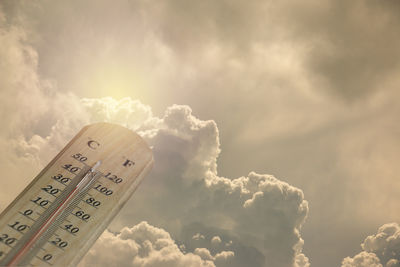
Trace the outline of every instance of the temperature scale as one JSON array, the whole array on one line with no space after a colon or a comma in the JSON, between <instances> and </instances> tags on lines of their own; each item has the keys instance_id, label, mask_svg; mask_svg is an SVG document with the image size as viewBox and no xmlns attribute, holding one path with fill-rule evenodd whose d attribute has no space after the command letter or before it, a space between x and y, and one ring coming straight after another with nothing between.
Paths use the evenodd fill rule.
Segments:
<instances>
[{"instance_id":1,"label":"temperature scale","mask_svg":"<svg viewBox=\"0 0 400 267\"><path fill-rule=\"evenodd\" d=\"M98 123L84 127L0 215L0 266L75 266L98 238L135 190L145 175L151 168L153 161L152 151L142 138L129 129L117 125L106 123Z\"/></svg>"}]
</instances>

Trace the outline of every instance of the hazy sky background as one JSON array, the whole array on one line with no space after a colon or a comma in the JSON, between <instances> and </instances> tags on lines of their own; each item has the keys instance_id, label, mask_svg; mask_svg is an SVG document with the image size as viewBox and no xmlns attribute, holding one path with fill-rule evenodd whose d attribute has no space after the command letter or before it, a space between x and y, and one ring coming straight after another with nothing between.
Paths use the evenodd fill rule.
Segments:
<instances>
[{"instance_id":1,"label":"hazy sky background","mask_svg":"<svg viewBox=\"0 0 400 267\"><path fill-rule=\"evenodd\" d=\"M120 123L141 132L155 148L156 163L154 172L134 196L141 205L135 206L133 200L114 223L114 232L127 225L131 234L118 236L108 233L101 239L133 240L139 244L134 233L142 231L170 240L167 247L179 258L170 266L186 266L193 261L193 266L246 266L240 260L257 259L250 252L274 258L264 266L290 266L292 260L297 260L296 266L308 266L298 260L305 255L313 266L338 267L345 257L359 254L357 259L347 259L346 266L399 266L393 259L400 260L400 229L396 223L400 222L399 138L400 30L400 2L396 0L379 1L375 0L237 1L188 1L184 0L156 1L14 1L2 0L0 4L0 114L3 126L0 131L1 165L10 179L0 179L0 208L4 208L47 162L84 124L102 120ZM254 199L258 191L269 197L250 214L261 217L253 222L247 221L239 200L218 191L214 185L205 185L195 189L191 183L209 180L224 184L223 193L233 188L253 171L258 184L255 188L245 184L240 185L241 190L252 188L246 199ZM296 201L280 198L281 207L302 211L285 216L289 228L279 228L269 208L274 195L264 187L262 174L272 174L280 180L271 182L274 188L282 188L282 180L289 184L279 192L295 197ZM181 193L178 188L159 189L165 199L153 201L145 195L155 187L160 176L166 177L158 187L190 181L184 189L197 194L189 205L190 196L173 197ZM212 243L192 243L201 240L201 235L193 238L201 229L205 240L225 234L228 242L234 238L239 245L233 249L212 247ZM375 234L379 231L393 241L374 243ZM150 260L141 262L135 258L132 266L160 266ZM294 233L299 228L304 243L302 251L290 248L301 243L300 235ZM174 241L186 245L188 255L173 246ZM390 257L381 253L388 246L394 254ZM100 242L88 264L103 248ZM213 206L228 201L223 211ZM211 214L207 222L195 215ZM199 248L207 248L213 258L204 254ZM276 241L267 235L274 228ZM264 240L253 238L259 230ZM280 261L278 250L289 263ZM247 266L262 266L261 260ZM214 198L209 204L202 198ZM236 182L223 182L223 177ZM222 212L224 217L211 217ZM305 198L309 211L302 204Z\"/></svg>"}]
</instances>

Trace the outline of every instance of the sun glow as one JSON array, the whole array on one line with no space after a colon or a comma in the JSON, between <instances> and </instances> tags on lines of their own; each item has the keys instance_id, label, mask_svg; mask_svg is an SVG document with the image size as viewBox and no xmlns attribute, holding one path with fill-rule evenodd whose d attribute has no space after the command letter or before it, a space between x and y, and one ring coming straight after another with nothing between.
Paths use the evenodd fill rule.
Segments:
<instances>
[{"instance_id":1,"label":"sun glow","mask_svg":"<svg viewBox=\"0 0 400 267\"><path fill-rule=\"evenodd\" d=\"M118 99L129 96L141 99L146 99L149 87L150 87L144 75L130 66L129 67L121 66L115 66L108 64L102 64L101 66L91 69L92 71L87 75L85 79L82 79L82 87L87 88L87 92L89 92L91 97L101 97L110 96L116 99Z\"/></svg>"}]
</instances>

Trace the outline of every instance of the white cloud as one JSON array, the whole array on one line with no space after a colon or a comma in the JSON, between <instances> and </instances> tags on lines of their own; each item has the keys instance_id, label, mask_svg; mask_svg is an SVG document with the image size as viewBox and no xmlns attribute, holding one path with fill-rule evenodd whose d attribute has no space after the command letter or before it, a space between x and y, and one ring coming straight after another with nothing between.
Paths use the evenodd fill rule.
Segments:
<instances>
[{"instance_id":1,"label":"white cloud","mask_svg":"<svg viewBox=\"0 0 400 267\"><path fill-rule=\"evenodd\" d=\"M205 248L197 248L194 250L194 254L195 254L199 256L204 260L206 260L213 261L214 259L214 258L211 254L209 250Z\"/></svg>"},{"instance_id":2,"label":"white cloud","mask_svg":"<svg viewBox=\"0 0 400 267\"><path fill-rule=\"evenodd\" d=\"M113 234L106 230L78 266L91 266L146 267L215 267L212 260L202 260L202 258L192 253L183 254L167 232L163 230L152 226L145 222L143 222L131 228L124 227L119 234Z\"/></svg>"},{"instance_id":3,"label":"white cloud","mask_svg":"<svg viewBox=\"0 0 400 267\"><path fill-rule=\"evenodd\" d=\"M217 254L216 254L214 258L216 263L217 263L217 266L219 266L218 262L220 262L220 264L224 263L230 259L234 257L234 252L230 251L223 251Z\"/></svg>"},{"instance_id":4,"label":"white cloud","mask_svg":"<svg viewBox=\"0 0 400 267\"><path fill-rule=\"evenodd\" d=\"M358 254L353 258L348 257L343 260L342 267L352 267L375 266L396 267L400 266L400 228L399 224L395 223L390 223L384 225L379 228L377 233L373 235L367 237L361 245L364 251Z\"/></svg>"},{"instance_id":5,"label":"white cloud","mask_svg":"<svg viewBox=\"0 0 400 267\"><path fill-rule=\"evenodd\" d=\"M220 237L218 236L214 236L213 238L212 236L211 242L213 245L217 245L221 243L222 242Z\"/></svg>"},{"instance_id":6,"label":"white cloud","mask_svg":"<svg viewBox=\"0 0 400 267\"><path fill-rule=\"evenodd\" d=\"M211 253L207 248L196 248L193 253L199 256L204 260L215 262L217 266L229 266L231 265L230 261L233 260L234 254L234 252L230 251L222 251L218 253L214 256Z\"/></svg>"},{"instance_id":7,"label":"white cloud","mask_svg":"<svg viewBox=\"0 0 400 267\"><path fill-rule=\"evenodd\" d=\"M400 261L395 259L393 259L389 260L386 264L386 267L400 267Z\"/></svg>"},{"instance_id":8,"label":"white cloud","mask_svg":"<svg viewBox=\"0 0 400 267\"><path fill-rule=\"evenodd\" d=\"M380 262L378 257L373 253L369 253L364 251L358 254L353 258L348 257L344 259L342 263L342 267L382 267L382 265Z\"/></svg>"},{"instance_id":9,"label":"white cloud","mask_svg":"<svg viewBox=\"0 0 400 267\"><path fill-rule=\"evenodd\" d=\"M364 241L362 245L363 249L368 252L374 253L380 258L381 262L385 264L391 260L392 260L392 264L396 261L400 260L400 228L399 224L395 223L390 223L384 225L380 227L375 235L368 236Z\"/></svg>"}]
</instances>

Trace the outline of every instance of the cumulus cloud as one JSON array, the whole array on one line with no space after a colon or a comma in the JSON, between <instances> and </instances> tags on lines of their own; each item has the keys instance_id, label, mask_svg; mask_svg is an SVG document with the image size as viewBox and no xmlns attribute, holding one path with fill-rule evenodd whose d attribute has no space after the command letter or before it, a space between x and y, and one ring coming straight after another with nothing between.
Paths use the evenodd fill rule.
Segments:
<instances>
[{"instance_id":1,"label":"cumulus cloud","mask_svg":"<svg viewBox=\"0 0 400 267\"><path fill-rule=\"evenodd\" d=\"M141 223L131 228L124 227L119 234L113 234L106 230L86 256L79 266L95 266L150 267L166 266L167 267L185 267L189 266L198 267L216 267L213 263L214 258L204 259L200 256L191 253L183 254L167 232L163 230L152 226L145 222Z\"/></svg>"},{"instance_id":2,"label":"cumulus cloud","mask_svg":"<svg viewBox=\"0 0 400 267\"><path fill-rule=\"evenodd\" d=\"M362 247L365 251L375 253L380 259L383 264L391 260L400 260L400 228L399 224L395 223L389 223L391 224L386 224L380 227L375 235L368 236L363 242Z\"/></svg>"},{"instance_id":3,"label":"cumulus cloud","mask_svg":"<svg viewBox=\"0 0 400 267\"><path fill-rule=\"evenodd\" d=\"M373 253L369 253L364 251L358 254L352 258L348 257L344 259L342 263L342 267L382 267L382 265L380 262L378 257Z\"/></svg>"},{"instance_id":4,"label":"cumulus cloud","mask_svg":"<svg viewBox=\"0 0 400 267\"><path fill-rule=\"evenodd\" d=\"M229 266L242 266L244 262L251 262L251 266L294 266L306 266L307 260L301 252L303 243L300 237L300 230L308 213L308 206L301 190L281 181L270 175L263 175L252 172L247 176L234 179L217 176L217 158L220 151L219 144L218 129L214 121L202 121L193 116L190 107L174 105L168 108L162 118L154 117L142 103L127 98L119 101L109 98L102 99L84 99L80 102L89 121L96 121L101 114L104 121L116 122L136 130L144 137L153 148L156 164L151 176L143 184L140 191L135 198L114 222L117 228L137 222L141 219L149 220L153 225L165 228L176 240L181 242L189 253L200 256L204 261L212 261L218 266L225 266L229 260ZM37 152L35 156L40 160L42 154L52 154L53 139L66 139L72 132L76 132L78 123L66 123L70 128L66 130L64 120L81 120L82 114L70 115L60 120L64 123L56 123L48 137L34 136L24 143L25 153ZM219 246L214 246L216 240L220 239ZM213 228L212 233L206 228ZM133 203L143 203L138 206ZM258 257L252 257L255 252Z\"/></svg>"},{"instance_id":5,"label":"cumulus cloud","mask_svg":"<svg viewBox=\"0 0 400 267\"><path fill-rule=\"evenodd\" d=\"M400 228L399 224L395 223L390 223L384 225L379 228L377 233L373 235L367 237L361 245L364 251L363 251L352 258L348 257L344 259L342 263L342 267L353 267L372 266L383 267L381 266L390 267L396 267L400 266Z\"/></svg>"}]
</instances>

